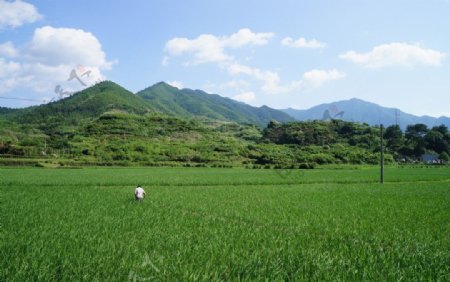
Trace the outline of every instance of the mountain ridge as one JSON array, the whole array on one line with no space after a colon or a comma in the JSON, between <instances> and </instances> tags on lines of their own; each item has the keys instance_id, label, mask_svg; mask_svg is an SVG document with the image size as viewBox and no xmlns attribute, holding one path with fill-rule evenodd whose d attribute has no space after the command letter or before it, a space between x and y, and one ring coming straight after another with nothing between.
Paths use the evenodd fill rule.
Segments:
<instances>
[{"instance_id":1,"label":"mountain ridge","mask_svg":"<svg viewBox=\"0 0 450 282\"><path fill-rule=\"evenodd\" d=\"M243 124L254 124L263 128L272 120L282 122L335 119L377 125L382 123L386 126L397 124L404 130L409 125L421 123L431 127L443 124L450 128L450 118L445 116L435 117L426 115L418 116L404 112L396 108L386 107L357 98L321 104L304 110L290 108L277 110L266 106L256 107L216 94L210 94L202 90L185 88L179 89L164 82L159 82L140 91L134 93L111 81L104 81L60 100L42 105L18 109L0 107L0 117L22 122L46 122L50 120L90 118L97 117L106 112L116 110L136 114L144 114L150 112L157 112L180 118L190 118L199 117Z\"/></svg>"},{"instance_id":2,"label":"mountain ridge","mask_svg":"<svg viewBox=\"0 0 450 282\"><path fill-rule=\"evenodd\" d=\"M297 121L318 120L324 120L332 118L338 118L347 121L366 123L370 125L378 125L381 123L386 126L398 124L403 130L409 125L421 123L425 124L429 127L437 126L443 124L449 127L450 125L450 118L444 116L438 117L426 116L428 115L418 116L407 113L397 108L387 107L382 106L375 103L356 98L350 98L352 99L320 104L305 110L301 110L289 108L281 110L295 118Z\"/></svg>"},{"instance_id":3,"label":"mountain ridge","mask_svg":"<svg viewBox=\"0 0 450 282\"><path fill-rule=\"evenodd\" d=\"M276 122L271 120L281 112L265 106L258 108L198 90L185 89L180 90L163 83L156 84L137 95L112 82L105 81L66 98L44 105L17 110L0 109L0 165L16 165L25 163L45 166L48 162L53 167L80 165L120 165L127 166L135 164L153 166L243 166L254 168L313 168L317 164L361 163L374 164L378 162L379 127L339 120L303 122ZM450 137L447 126L426 129L419 124L413 126L405 133L394 127L386 128L386 163L401 159L416 161L426 152L433 153L443 160L448 160ZM342 104L327 104L317 111L320 120L326 113L329 117L346 116L349 112ZM358 107L359 112L364 111L364 107ZM352 101L364 105L364 101ZM280 117L286 117L287 113L281 113Z\"/></svg>"},{"instance_id":4,"label":"mountain ridge","mask_svg":"<svg viewBox=\"0 0 450 282\"><path fill-rule=\"evenodd\" d=\"M244 123L251 123L260 126L265 126L272 120L276 120L282 122L294 121L294 118L283 112L266 106L258 107L254 107L217 94L210 94L201 90L194 90L186 88L179 89L164 82L160 82L135 93L140 97L149 101L153 109L160 110L169 115L181 115L182 117L203 116L214 119Z\"/></svg>"},{"instance_id":5,"label":"mountain ridge","mask_svg":"<svg viewBox=\"0 0 450 282\"><path fill-rule=\"evenodd\" d=\"M109 81L103 81L63 99L46 104L19 109L14 109L11 111L5 111L3 116L17 122L28 123L34 123L54 121L59 119L73 122L78 119L91 118L97 117L106 112L113 110L122 110L130 113L141 114L148 112L145 102L128 90L113 82Z\"/></svg>"},{"instance_id":6,"label":"mountain ridge","mask_svg":"<svg viewBox=\"0 0 450 282\"><path fill-rule=\"evenodd\" d=\"M266 107L255 107L215 94L209 94L201 90L184 89L180 90L164 82L157 83L140 91L135 94L111 81L103 81L63 99L46 104L19 109L0 108L0 117L23 123L43 123L58 120L70 120L73 124L78 119L98 117L108 111L117 110L135 114L144 114L150 112L157 112L171 116L181 118L207 117L206 118L243 124L254 124L264 128L272 119L280 122L295 121L292 117L281 111Z\"/></svg>"}]
</instances>

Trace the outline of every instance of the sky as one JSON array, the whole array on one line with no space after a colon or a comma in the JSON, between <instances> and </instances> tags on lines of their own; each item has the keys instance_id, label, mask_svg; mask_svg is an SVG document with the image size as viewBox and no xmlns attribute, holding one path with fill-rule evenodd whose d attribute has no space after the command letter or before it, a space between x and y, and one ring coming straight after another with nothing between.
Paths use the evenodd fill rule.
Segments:
<instances>
[{"instance_id":1,"label":"sky","mask_svg":"<svg viewBox=\"0 0 450 282\"><path fill-rule=\"evenodd\" d=\"M165 81L178 88L199 89L257 106L266 105L277 109L286 108L306 109L319 104L357 98L417 115L450 116L450 0L219 0L192 0L186 1L164 0L82 0L74 1L56 0L36 1L0 0L0 107L23 107L45 103L63 98L103 80L111 80L135 93L161 81Z\"/></svg>"}]
</instances>

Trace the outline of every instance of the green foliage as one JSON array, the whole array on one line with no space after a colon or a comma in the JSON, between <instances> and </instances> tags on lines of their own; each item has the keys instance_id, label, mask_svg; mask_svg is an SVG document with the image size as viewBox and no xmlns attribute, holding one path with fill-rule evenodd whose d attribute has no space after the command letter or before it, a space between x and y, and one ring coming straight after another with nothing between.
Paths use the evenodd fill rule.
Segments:
<instances>
[{"instance_id":1,"label":"green foliage","mask_svg":"<svg viewBox=\"0 0 450 282\"><path fill-rule=\"evenodd\" d=\"M208 94L199 90L184 89L180 90L163 82L161 82L152 86L137 93L137 96L141 97L147 101L147 104L152 110L178 117L191 118L195 116L203 116L208 118L245 124L254 124L263 127L272 119L282 122L295 120L293 118L281 111L265 107L256 108L236 101L213 94Z\"/></svg>"},{"instance_id":2,"label":"green foliage","mask_svg":"<svg viewBox=\"0 0 450 282\"><path fill-rule=\"evenodd\" d=\"M313 160L319 164L336 163L366 163L373 164L379 161L379 148L380 144L379 129L365 124L352 123L339 120L333 120L329 122L322 121L300 122L294 122L283 124L271 122L263 132L263 138L266 142L284 145L294 145L302 147L322 145L322 147L329 146L332 148L329 152L313 152ZM442 125L429 130L425 125L419 124L409 126L404 135L398 126L389 126L384 133L384 137L388 153L385 157L387 162L406 158L414 160L419 159L421 155L427 151L433 151L438 153L445 152L449 153L450 135L446 126Z\"/></svg>"},{"instance_id":3,"label":"green foliage","mask_svg":"<svg viewBox=\"0 0 450 282\"><path fill-rule=\"evenodd\" d=\"M378 184L378 167L342 167L337 169L293 170L274 170L191 168L42 169L38 168L0 169L0 193L5 200L1 206L2 222L0 267L2 281L164 281L217 280L322 281L423 281L446 281L450 272L450 224L450 191L447 184L450 179L447 168L402 168L387 167L385 185ZM147 191L147 198L139 204L133 200L133 190L138 183Z\"/></svg>"},{"instance_id":4,"label":"green foliage","mask_svg":"<svg viewBox=\"0 0 450 282\"><path fill-rule=\"evenodd\" d=\"M450 159L449 154L448 156L447 152L442 152L441 154L440 152L439 159L440 159L446 162L448 162Z\"/></svg>"},{"instance_id":5,"label":"green foliage","mask_svg":"<svg viewBox=\"0 0 450 282\"><path fill-rule=\"evenodd\" d=\"M57 164L73 163L79 165L157 165L182 166L186 165L223 166L243 166L289 168L297 168L302 164L312 168L317 164L374 164L379 162L380 129L366 125L338 120L279 123L285 119L266 107L256 109L241 103L213 95L187 89L180 90L163 83L157 84L135 95L115 83L105 81L65 99L45 105L15 110L0 109L0 155L4 158L48 159ZM397 126L388 127L385 132L387 163L404 159L415 161L426 151L435 152L444 156L449 154L450 134L444 125L429 129L423 124L409 126L404 134ZM259 126L264 122L269 124L263 131Z\"/></svg>"},{"instance_id":6,"label":"green foliage","mask_svg":"<svg viewBox=\"0 0 450 282\"><path fill-rule=\"evenodd\" d=\"M387 127L385 132L384 133L384 137L386 141L386 145L389 150L394 152L398 152L402 147L405 141L404 140L403 133L398 125L393 125L388 127Z\"/></svg>"},{"instance_id":7,"label":"green foliage","mask_svg":"<svg viewBox=\"0 0 450 282\"><path fill-rule=\"evenodd\" d=\"M118 85L109 81L104 81L69 97L61 100L44 105L26 108L17 110L4 116L20 123L27 123L47 125L59 124L63 121L65 125L77 125L82 124L85 119L96 117L108 111L114 110L118 110L130 113L136 113L141 114L150 111L145 105L144 100Z\"/></svg>"}]
</instances>

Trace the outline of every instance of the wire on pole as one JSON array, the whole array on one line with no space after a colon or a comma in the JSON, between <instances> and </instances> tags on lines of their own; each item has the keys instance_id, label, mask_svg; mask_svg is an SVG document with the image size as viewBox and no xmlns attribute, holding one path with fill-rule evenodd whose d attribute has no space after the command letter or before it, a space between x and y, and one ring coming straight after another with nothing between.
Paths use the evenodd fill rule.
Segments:
<instances>
[{"instance_id":1,"label":"wire on pole","mask_svg":"<svg viewBox=\"0 0 450 282\"><path fill-rule=\"evenodd\" d=\"M380 183L383 184L384 182L384 154L383 137L383 124L380 124Z\"/></svg>"}]
</instances>

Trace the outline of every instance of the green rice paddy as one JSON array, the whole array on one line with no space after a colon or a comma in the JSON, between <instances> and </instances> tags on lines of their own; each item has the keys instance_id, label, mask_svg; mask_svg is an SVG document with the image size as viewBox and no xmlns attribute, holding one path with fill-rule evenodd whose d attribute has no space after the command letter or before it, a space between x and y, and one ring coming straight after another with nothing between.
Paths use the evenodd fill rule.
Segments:
<instances>
[{"instance_id":1,"label":"green rice paddy","mask_svg":"<svg viewBox=\"0 0 450 282\"><path fill-rule=\"evenodd\" d=\"M0 169L1 239L1 281L159 281L278 280L405 281L417 280L450 281L450 171L449 167L433 168L386 168L385 185L378 184L378 167L332 167L314 170L269 170L190 168L96 168L68 169L10 168ZM147 198L141 203L135 203L133 196L134 188L138 183L147 191Z\"/></svg>"}]
</instances>

